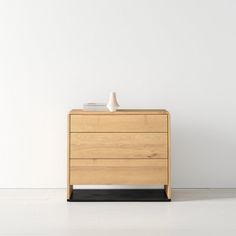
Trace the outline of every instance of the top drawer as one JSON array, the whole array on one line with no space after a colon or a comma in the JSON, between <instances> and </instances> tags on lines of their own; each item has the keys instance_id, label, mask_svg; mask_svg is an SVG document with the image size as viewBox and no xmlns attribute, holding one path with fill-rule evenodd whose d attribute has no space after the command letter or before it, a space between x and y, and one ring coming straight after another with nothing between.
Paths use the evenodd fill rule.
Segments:
<instances>
[{"instance_id":1,"label":"top drawer","mask_svg":"<svg viewBox=\"0 0 236 236\"><path fill-rule=\"evenodd\" d=\"M167 132L167 115L70 115L70 132Z\"/></svg>"}]
</instances>

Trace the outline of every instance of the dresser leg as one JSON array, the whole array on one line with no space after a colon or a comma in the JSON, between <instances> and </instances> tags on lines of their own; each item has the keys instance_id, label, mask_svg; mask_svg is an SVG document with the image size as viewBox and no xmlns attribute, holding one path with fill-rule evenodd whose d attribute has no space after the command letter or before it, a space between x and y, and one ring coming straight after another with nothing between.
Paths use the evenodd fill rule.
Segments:
<instances>
[{"instance_id":1,"label":"dresser leg","mask_svg":"<svg viewBox=\"0 0 236 236\"><path fill-rule=\"evenodd\" d=\"M171 200L171 186L169 185L164 185L164 189L169 200L170 198Z\"/></svg>"},{"instance_id":2,"label":"dresser leg","mask_svg":"<svg viewBox=\"0 0 236 236\"><path fill-rule=\"evenodd\" d=\"M68 201L71 197L71 196L73 189L73 185L68 185L67 188L67 199Z\"/></svg>"}]
</instances>

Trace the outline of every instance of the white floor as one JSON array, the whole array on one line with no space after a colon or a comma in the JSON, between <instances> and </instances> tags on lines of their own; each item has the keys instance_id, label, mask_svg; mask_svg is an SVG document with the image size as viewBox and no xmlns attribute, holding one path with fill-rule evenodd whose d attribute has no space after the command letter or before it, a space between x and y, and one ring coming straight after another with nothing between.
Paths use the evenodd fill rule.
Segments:
<instances>
[{"instance_id":1,"label":"white floor","mask_svg":"<svg viewBox=\"0 0 236 236\"><path fill-rule=\"evenodd\" d=\"M142 235L148 236L159 235L177 235L185 236L196 235L200 236L205 235L215 236L216 235L236 235L236 189L179 189L173 190L173 202L122 202L110 203L112 202L90 203L68 203L65 199L65 190L61 189L13 190L2 189L0 192L0 236L17 235L29 236L40 235L77 235L81 236L86 235L109 235L113 236L122 235L133 235L137 236Z\"/></svg>"}]
</instances>

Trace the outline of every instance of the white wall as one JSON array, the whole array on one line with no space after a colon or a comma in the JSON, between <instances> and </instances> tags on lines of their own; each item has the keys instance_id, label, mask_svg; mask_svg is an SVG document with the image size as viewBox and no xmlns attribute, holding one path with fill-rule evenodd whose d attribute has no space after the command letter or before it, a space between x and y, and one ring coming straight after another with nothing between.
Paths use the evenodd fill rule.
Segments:
<instances>
[{"instance_id":1,"label":"white wall","mask_svg":"<svg viewBox=\"0 0 236 236\"><path fill-rule=\"evenodd\" d=\"M173 167L173 187L236 187L236 71L236 5L235 1L217 0L191 1L187 0L171 1L125 0L121 1L101 0L87 1L52 0L34 1L0 0L0 105L1 109L0 122L0 188L15 187L66 187L66 115L71 108L80 108L85 101L107 101L109 91L116 90L122 108L166 108L172 113Z\"/></svg>"}]
</instances>

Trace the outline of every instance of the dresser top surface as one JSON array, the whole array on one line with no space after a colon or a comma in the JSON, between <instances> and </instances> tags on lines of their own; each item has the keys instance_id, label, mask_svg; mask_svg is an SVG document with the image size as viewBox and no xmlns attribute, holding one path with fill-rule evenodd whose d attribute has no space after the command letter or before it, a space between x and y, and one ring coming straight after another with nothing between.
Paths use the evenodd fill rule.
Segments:
<instances>
[{"instance_id":1,"label":"dresser top surface","mask_svg":"<svg viewBox=\"0 0 236 236\"><path fill-rule=\"evenodd\" d=\"M169 114L167 110L163 109L120 109L115 112L103 111L85 111L81 109L72 109L69 114L74 115L110 115L124 115L128 114L133 115L142 114L152 114L161 115L165 115Z\"/></svg>"}]
</instances>

